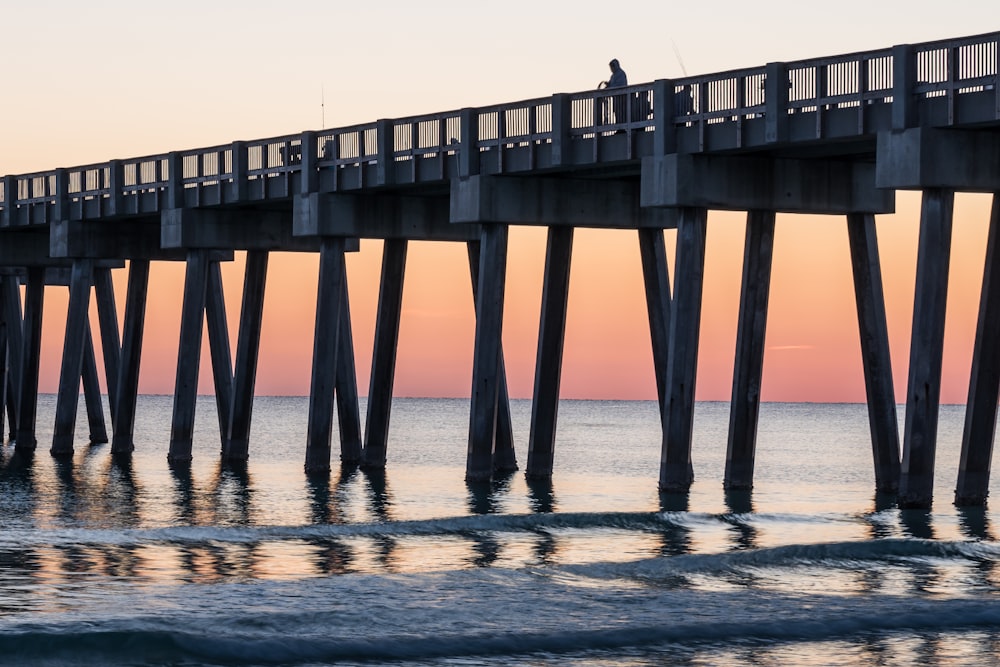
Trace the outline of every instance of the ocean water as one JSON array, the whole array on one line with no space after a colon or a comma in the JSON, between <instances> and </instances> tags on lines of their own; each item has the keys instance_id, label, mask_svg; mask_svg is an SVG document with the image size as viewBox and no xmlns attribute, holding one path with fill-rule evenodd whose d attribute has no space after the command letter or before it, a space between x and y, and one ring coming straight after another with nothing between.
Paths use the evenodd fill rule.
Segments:
<instances>
[{"instance_id":1,"label":"ocean water","mask_svg":"<svg viewBox=\"0 0 1000 667\"><path fill-rule=\"evenodd\" d=\"M193 464L174 470L166 462L172 398L140 397L135 453L129 461L114 461L107 445L79 446L71 462L48 456L54 397L40 397L38 452L28 461L6 444L0 452L0 665L508 665L559 666L736 665L980 665L1000 663L1000 552L993 510L958 510L951 504L964 408L941 407L935 505L932 511L899 511L891 498L875 497L866 410L863 405L765 404L761 410L755 490L727 495L722 488L728 416L726 403L697 404L693 453L696 481L688 495L661 497L657 490L660 435L655 402L563 401L552 483L528 485L521 473L472 488L464 482L469 400L397 399L394 403L387 468L383 475L335 466L329 476L307 477L303 471L307 399L257 398L249 464L241 470L221 466L213 399L200 398ZM520 463L526 459L530 402L512 403Z\"/></svg>"}]
</instances>

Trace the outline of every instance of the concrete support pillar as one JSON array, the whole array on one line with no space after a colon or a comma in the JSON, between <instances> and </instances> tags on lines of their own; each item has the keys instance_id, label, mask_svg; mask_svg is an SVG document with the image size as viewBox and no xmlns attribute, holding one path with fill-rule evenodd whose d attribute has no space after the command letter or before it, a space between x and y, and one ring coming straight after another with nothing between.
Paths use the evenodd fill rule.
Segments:
<instances>
[{"instance_id":1,"label":"concrete support pillar","mask_svg":"<svg viewBox=\"0 0 1000 667\"><path fill-rule=\"evenodd\" d=\"M0 316L0 446L4 441L3 435L4 419L4 406L7 405L7 401L9 394L8 386L9 376L9 360L8 347L7 326L2 316ZM0 301L2 301L2 294L0 294Z\"/></svg>"},{"instance_id":2,"label":"concrete support pillar","mask_svg":"<svg viewBox=\"0 0 1000 667\"><path fill-rule=\"evenodd\" d=\"M650 333L659 406L661 418L663 416L671 315L671 291L664 237L664 230L657 228L640 228L638 232Z\"/></svg>"},{"instance_id":3,"label":"concrete support pillar","mask_svg":"<svg viewBox=\"0 0 1000 667\"><path fill-rule=\"evenodd\" d=\"M876 491L895 494L899 488L900 465L899 434L882 281L874 215L858 213L847 216L862 355L866 385L867 400L875 469Z\"/></svg>"},{"instance_id":4,"label":"concrete support pillar","mask_svg":"<svg viewBox=\"0 0 1000 667\"><path fill-rule=\"evenodd\" d=\"M362 460L363 444L359 408L358 388L350 311L346 265L342 265L342 289L340 315L340 329L338 343L337 367L335 392L341 449L341 463L357 464Z\"/></svg>"},{"instance_id":5,"label":"concrete support pillar","mask_svg":"<svg viewBox=\"0 0 1000 667\"><path fill-rule=\"evenodd\" d=\"M501 348L499 364L499 372L497 420L494 449L493 464L495 472L512 472L518 469L514 444L510 404L506 377L504 357L501 343ZM471 241L467 243L474 304L477 298L479 287L479 278L481 258L481 241Z\"/></svg>"},{"instance_id":6,"label":"concrete support pillar","mask_svg":"<svg viewBox=\"0 0 1000 667\"><path fill-rule=\"evenodd\" d=\"M233 367L231 354L227 315L225 307L224 291L221 276L221 268L219 262L212 261L209 265L205 307L218 420L222 453L226 449L229 432L232 401Z\"/></svg>"},{"instance_id":7,"label":"concrete support pillar","mask_svg":"<svg viewBox=\"0 0 1000 667\"><path fill-rule=\"evenodd\" d=\"M526 475L531 478L546 478L552 476L562 360L564 344L570 273L574 228L570 226L551 226L548 231L548 236L535 373Z\"/></svg>"},{"instance_id":8,"label":"concrete support pillar","mask_svg":"<svg viewBox=\"0 0 1000 667\"><path fill-rule=\"evenodd\" d=\"M381 468L385 467L388 435L401 310L406 257L408 244L406 239L386 239L383 246L382 269L367 409L362 465L372 468Z\"/></svg>"},{"instance_id":9,"label":"concrete support pillar","mask_svg":"<svg viewBox=\"0 0 1000 667\"><path fill-rule=\"evenodd\" d=\"M329 472L330 466L334 391L336 380L341 301L344 290L344 237L324 237L321 243L312 373L310 393L305 468L307 473Z\"/></svg>"},{"instance_id":10,"label":"concrete support pillar","mask_svg":"<svg viewBox=\"0 0 1000 667\"><path fill-rule=\"evenodd\" d=\"M912 333L899 498L900 508L930 508L933 496L933 483L948 276L950 253L954 191L945 189L928 189L923 192L921 214Z\"/></svg>"},{"instance_id":11,"label":"concrete support pillar","mask_svg":"<svg viewBox=\"0 0 1000 667\"><path fill-rule=\"evenodd\" d=\"M89 435L90 444L108 443L107 427L105 422L99 378L99 373L89 319L84 329L84 338L82 375L85 403L88 417Z\"/></svg>"},{"instance_id":12,"label":"concrete support pillar","mask_svg":"<svg viewBox=\"0 0 1000 667\"><path fill-rule=\"evenodd\" d=\"M92 260L75 260L72 266L68 309L59 384L57 397L55 422L50 453L54 456L72 456L74 449L74 439L85 344L85 330L89 325L89 312L93 265Z\"/></svg>"},{"instance_id":13,"label":"concrete support pillar","mask_svg":"<svg viewBox=\"0 0 1000 667\"><path fill-rule=\"evenodd\" d=\"M22 362L24 346L22 309L20 292L16 276L7 276L0 283L0 294L3 300L3 318L6 326L8 371L6 382L6 394L5 405L8 417L8 430L11 441L15 439L18 425Z\"/></svg>"},{"instance_id":14,"label":"concrete support pillar","mask_svg":"<svg viewBox=\"0 0 1000 667\"><path fill-rule=\"evenodd\" d=\"M983 283L973 355L970 385L966 410L958 477L954 503L959 506L985 506L988 493L1000 384L1000 246L1000 196L994 194L987 246Z\"/></svg>"},{"instance_id":15,"label":"concrete support pillar","mask_svg":"<svg viewBox=\"0 0 1000 667\"><path fill-rule=\"evenodd\" d=\"M707 208L681 208L677 234L675 288L667 369L666 397L662 422L664 426L659 485L661 492L686 492L693 481L691 452L696 373L704 276L705 245L707 226Z\"/></svg>"},{"instance_id":16,"label":"concrete support pillar","mask_svg":"<svg viewBox=\"0 0 1000 667\"><path fill-rule=\"evenodd\" d=\"M727 490L752 490L763 365L774 238L775 215L773 211L752 210L748 213L736 348L724 485Z\"/></svg>"},{"instance_id":17,"label":"concrete support pillar","mask_svg":"<svg viewBox=\"0 0 1000 667\"><path fill-rule=\"evenodd\" d=\"M36 446L35 429L41 344L45 270L40 267L29 267L25 297L22 362L18 406L18 426L16 438L16 448L21 451L34 451Z\"/></svg>"},{"instance_id":18,"label":"concrete support pillar","mask_svg":"<svg viewBox=\"0 0 1000 667\"><path fill-rule=\"evenodd\" d=\"M174 396L171 432L168 461L183 463L191 460L201 350L209 266L208 252L204 250L190 250L187 256L185 282L181 318L179 347Z\"/></svg>"},{"instance_id":19,"label":"concrete support pillar","mask_svg":"<svg viewBox=\"0 0 1000 667\"><path fill-rule=\"evenodd\" d=\"M243 298L238 336L236 362L234 368L232 407L230 418L229 433L224 458L231 461L246 461L248 457L249 438L252 416L252 408L262 322L268 255L268 251L252 250L247 252Z\"/></svg>"},{"instance_id":20,"label":"concrete support pillar","mask_svg":"<svg viewBox=\"0 0 1000 667\"><path fill-rule=\"evenodd\" d=\"M121 343L119 334L117 310L112 277L110 268L94 267L94 288L98 314L98 320L101 339L110 416L113 424L115 419L117 388L121 351Z\"/></svg>"},{"instance_id":21,"label":"concrete support pillar","mask_svg":"<svg viewBox=\"0 0 1000 667\"><path fill-rule=\"evenodd\" d=\"M112 442L112 453L120 455L134 451L133 433L134 429L141 352L143 336L149 272L149 260L132 259L129 263L129 271L120 357L116 386Z\"/></svg>"},{"instance_id":22,"label":"concrete support pillar","mask_svg":"<svg viewBox=\"0 0 1000 667\"><path fill-rule=\"evenodd\" d=\"M470 428L466 475L466 481L482 481L491 479L492 475L499 391L502 325L508 234L508 226L500 224L483 224L478 293L476 303L476 333L473 364L473 383L471 395Z\"/></svg>"}]
</instances>

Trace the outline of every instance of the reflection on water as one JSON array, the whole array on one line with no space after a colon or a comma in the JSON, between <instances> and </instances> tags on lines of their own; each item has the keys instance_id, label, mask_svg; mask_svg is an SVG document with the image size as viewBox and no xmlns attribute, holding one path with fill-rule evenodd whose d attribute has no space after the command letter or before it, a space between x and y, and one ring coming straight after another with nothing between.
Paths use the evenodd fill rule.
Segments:
<instances>
[{"instance_id":1,"label":"reflection on water","mask_svg":"<svg viewBox=\"0 0 1000 667\"><path fill-rule=\"evenodd\" d=\"M820 483L797 469L782 474L767 466L755 491L727 492L707 473L686 494L656 492L657 437L648 450L621 446L644 441L637 408L605 421L589 412L588 429L567 429L555 476L545 481L510 473L485 484L463 481L464 442L448 435L446 416L463 412L446 401L408 404L427 432L410 429L387 469L363 469L349 464L320 475L305 475L296 443L273 436L241 466L219 462L216 437L204 438L192 464L168 465L163 451L141 446L133 456L113 457L106 446L85 447L67 460L21 453L0 445L0 619L41 612L81 614L146 589L175 595L164 609L186 609L186 596L209 593L204 609L239 608L257 600L227 596L275 593L276 598L365 607L345 610L378 619L396 603L384 590L409 592L412 608L441 616L454 598L485 605L500 586L511 587L504 604L514 604L533 591L533 604L542 608L553 590L566 597L552 617L573 619L603 608L615 619L622 599L653 610L637 616L643 628L676 608L691 611L680 623L707 616L742 623L746 614L762 617L775 642L751 634L742 642L712 639L670 650L668 664L830 664L962 663L962 655L996 655L997 633L976 627L947 635L933 630L934 611L918 608L913 617L931 631L869 633L862 620L872 602L891 618L897 607L943 601L990 601L1000 589L992 514L988 508L956 508L941 502L932 511L898 510L893 497L869 492L870 465L855 454L830 455L823 465L838 469L844 485ZM785 447L795 464L812 465L815 445L769 444L767 428L762 429L762 452ZM833 407L825 453L842 440L842 407ZM799 634L769 628L771 612L804 622ZM440 627L462 627L466 610L456 602L456 617ZM830 630L843 617L853 618L858 629ZM701 467L724 464L724 446ZM619 657L599 664L658 664ZM421 618L399 632L420 633ZM556 658L538 658L537 665L561 664ZM340 587L351 588L355 598L340 598ZM725 414L719 413L718 431L725 436ZM648 423L655 432L658 415L651 409ZM991 615L975 622L990 629ZM281 611L294 616L298 602Z\"/></svg>"},{"instance_id":2,"label":"reflection on water","mask_svg":"<svg viewBox=\"0 0 1000 667\"><path fill-rule=\"evenodd\" d=\"M658 494L656 513L597 518L578 527L570 519L560 523L558 480L526 480L513 473L485 483L465 483L466 515L427 522L400 516L393 471L345 466L330 473L298 477L299 491L289 486L276 494L251 466L216 463L202 477L189 465L171 465L162 477L146 476L131 458L103 456L100 448L90 448L73 459L36 458L7 447L0 451L0 502L9 526L29 531L33 541L21 547L8 541L0 551L3 583L22 580L70 582L81 575L96 574L135 581L177 577L192 582L340 575L355 572L415 572L461 562L470 567L549 565L611 556L593 547L600 534L618 532L619 556L632 552L632 558L672 557L711 552L717 536L723 551L753 551L778 545L786 538L775 536L774 519L759 514L752 491L723 492L724 514L704 515L691 510L691 494ZM924 559L828 572L830 587L867 594L900 591L934 594L954 586L957 578L973 586L994 587L996 576L995 560L983 558L944 568ZM853 527L857 538L879 540L906 538L937 540L933 511L898 510L876 496L871 510L839 529ZM979 541L993 541L989 512L983 508L956 509L957 538ZM752 569L720 573L730 584L749 588L767 585ZM506 506L521 502L538 521L511 521ZM446 483L433 474L421 481L431 490ZM287 521L274 521L282 515L282 494L288 507ZM680 574L672 585L687 585L692 579ZM79 531L79 539L65 539L66 530ZM470 523L475 516L495 520ZM29 603L7 602L12 609Z\"/></svg>"}]
</instances>

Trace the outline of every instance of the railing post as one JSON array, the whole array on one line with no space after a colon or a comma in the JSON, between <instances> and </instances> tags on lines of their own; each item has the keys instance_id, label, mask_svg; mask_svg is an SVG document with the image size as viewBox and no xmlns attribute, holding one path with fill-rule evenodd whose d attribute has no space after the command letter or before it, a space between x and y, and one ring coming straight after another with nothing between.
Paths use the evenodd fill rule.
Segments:
<instances>
[{"instance_id":1,"label":"railing post","mask_svg":"<svg viewBox=\"0 0 1000 667\"><path fill-rule=\"evenodd\" d=\"M480 168L480 156L478 148L479 136L479 125L478 110L473 108L465 108L460 111L461 147L459 155L459 177L466 177L479 174Z\"/></svg>"},{"instance_id":2,"label":"railing post","mask_svg":"<svg viewBox=\"0 0 1000 667\"><path fill-rule=\"evenodd\" d=\"M12 227L14 220L14 211L16 207L17 191L16 176L8 175L4 177L4 206L2 218L2 226L7 227Z\"/></svg>"},{"instance_id":3,"label":"railing post","mask_svg":"<svg viewBox=\"0 0 1000 667\"><path fill-rule=\"evenodd\" d=\"M55 196L53 216L53 220L57 222L65 221L69 219L69 186L67 170L63 168L59 168L55 170Z\"/></svg>"},{"instance_id":4,"label":"railing post","mask_svg":"<svg viewBox=\"0 0 1000 667\"><path fill-rule=\"evenodd\" d=\"M676 113L675 87L672 80L662 79L653 82L654 137L653 155L660 155L676 153L676 128L674 121Z\"/></svg>"},{"instance_id":5,"label":"railing post","mask_svg":"<svg viewBox=\"0 0 1000 667\"><path fill-rule=\"evenodd\" d=\"M302 133L300 149L301 151L301 171L300 194L306 195L310 193L318 191L319 182L318 165L318 149L316 132L312 131L306 131Z\"/></svg>"},{"instance_id":6,"label":"railing post","mask_svg":"<svg viewBox=\"0 0 1000 667\"><path fill-rule=\"evenodd\" d=\"M765 85L765 140L773 144L787 139L788 121L789 85L787 64L783 62L775 62L766 64ZM698 112L705 113L700 108Z\"/></svg>"},{"instance_id":7,"label":"railing post","mask_svg":"<svg viewBox=\"0 0 1000 667\"><path fill-rule=\"evenodd\" d=\"M556 166L567 164L569 156L569 146L571 138L570 132L572 123L571 112L571 100L569 95L564 93L553 94L551 103L552 123L552 164Z\"/></svg>"},{"instance_id":8,"label":"railing post","mask_svg":"<svg viewBox=\"0 0 1000 667\"><path fill-rule=\"evenodd\" d=\"M916 61L914 49L909 45L897 45L892 48L893 66L892 130L902 130L916 126L916 103L914 91L916 83Z\"/></svg>"},{"instance_id":9,"label":"railing post","mask_svg":"<svg viewBox=\"0 0 1000 667\"><path fill-rule=\"evenodd\" d=\"M113 160L109 162L109 176L108 185L109 191L108 208L107 215L120 215L124 213L123 198L124 174L123 165L120 160Z\"/></svg>"},{"instance_id":10,"label":"railing post","mask_svg":"<svg viewBox=\"0 0 1000 667\"><path fill-rule=\"evenodd\" d=\"M394 155L395 151L394 122L388 119L381 119L376 122L377 132L377 150L376 183L380 185L387 185L393 183L395 160Z\"/></svg>"},{"instance_id":11,"label":"railing post","mask_svg":"<svg viewBox=\"0 0 1000 667\"><path fill-rule=\"evenodd\" d=\"M182 208L184 204L183 161L182 155L178 152L170 152L167 157L168 163L168 187L167 208Z\"/></svg>"},{"instance_id":12,"label":"railing post","mask_svg":"<svg viewBox=\"0 0 1000 667\"><path fill-rule=\"evenodd\" d=\"M995 80L994 81L994 92L996 117L1000 120L1000 39L993 42Z\"/></svg>"},{"instance_id":13,"label":"railing post","mask_svg":"<svg viewBox=\"0 0 1000 667\"><path fill-rule=\"evenodd\" d=\"M231 146L232 156L232 164L233 192L237 202L245 201L248 197L248 152L245 142L241 141L234 141Z\"/></svg>"}]
</instances>

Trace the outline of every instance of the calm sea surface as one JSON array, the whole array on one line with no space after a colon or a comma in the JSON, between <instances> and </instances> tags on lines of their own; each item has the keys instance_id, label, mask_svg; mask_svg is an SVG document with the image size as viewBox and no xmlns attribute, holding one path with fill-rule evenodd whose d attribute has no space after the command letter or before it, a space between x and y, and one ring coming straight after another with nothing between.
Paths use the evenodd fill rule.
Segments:
<instances>
[{"instance_id":1,"label":"calm sea surface","mask_svg":"<svg viewBox=\"0 0 1000 667\"><path fill-rule=\"evenodd\" d=\"M214 399L200 398L193 465L174 471L166 463L172 398L140 396L135 453L130 463L113 462L107 445L79 446L72 462L49 457L54 399L43 395L39 408L39 450L27 463L5 444L0 452L0 665L324 665L328 664L614 666L679 665L979 665L1000 663L1000 547L994 511L959 511L951 505L964 407L942 407L934 511L901 511L875 495L866 410L862 405L765 404L761 412L755 490L727 497L722 488L729 405L705 402L697 406L694 445L695 484L688 497L660 497L657 491L660 431L654 402L563 401L552 484L528 485L521 473L474 489L464 483L469 400L397 399L394 403L387 470L381 476L335 466L331 475L310 479L303 472L307 401L301 398L257 398L249 463L242 471L220 466ZM512 404L520 463L526 459L530 402Z\"/></svg>"}]
</instances>

